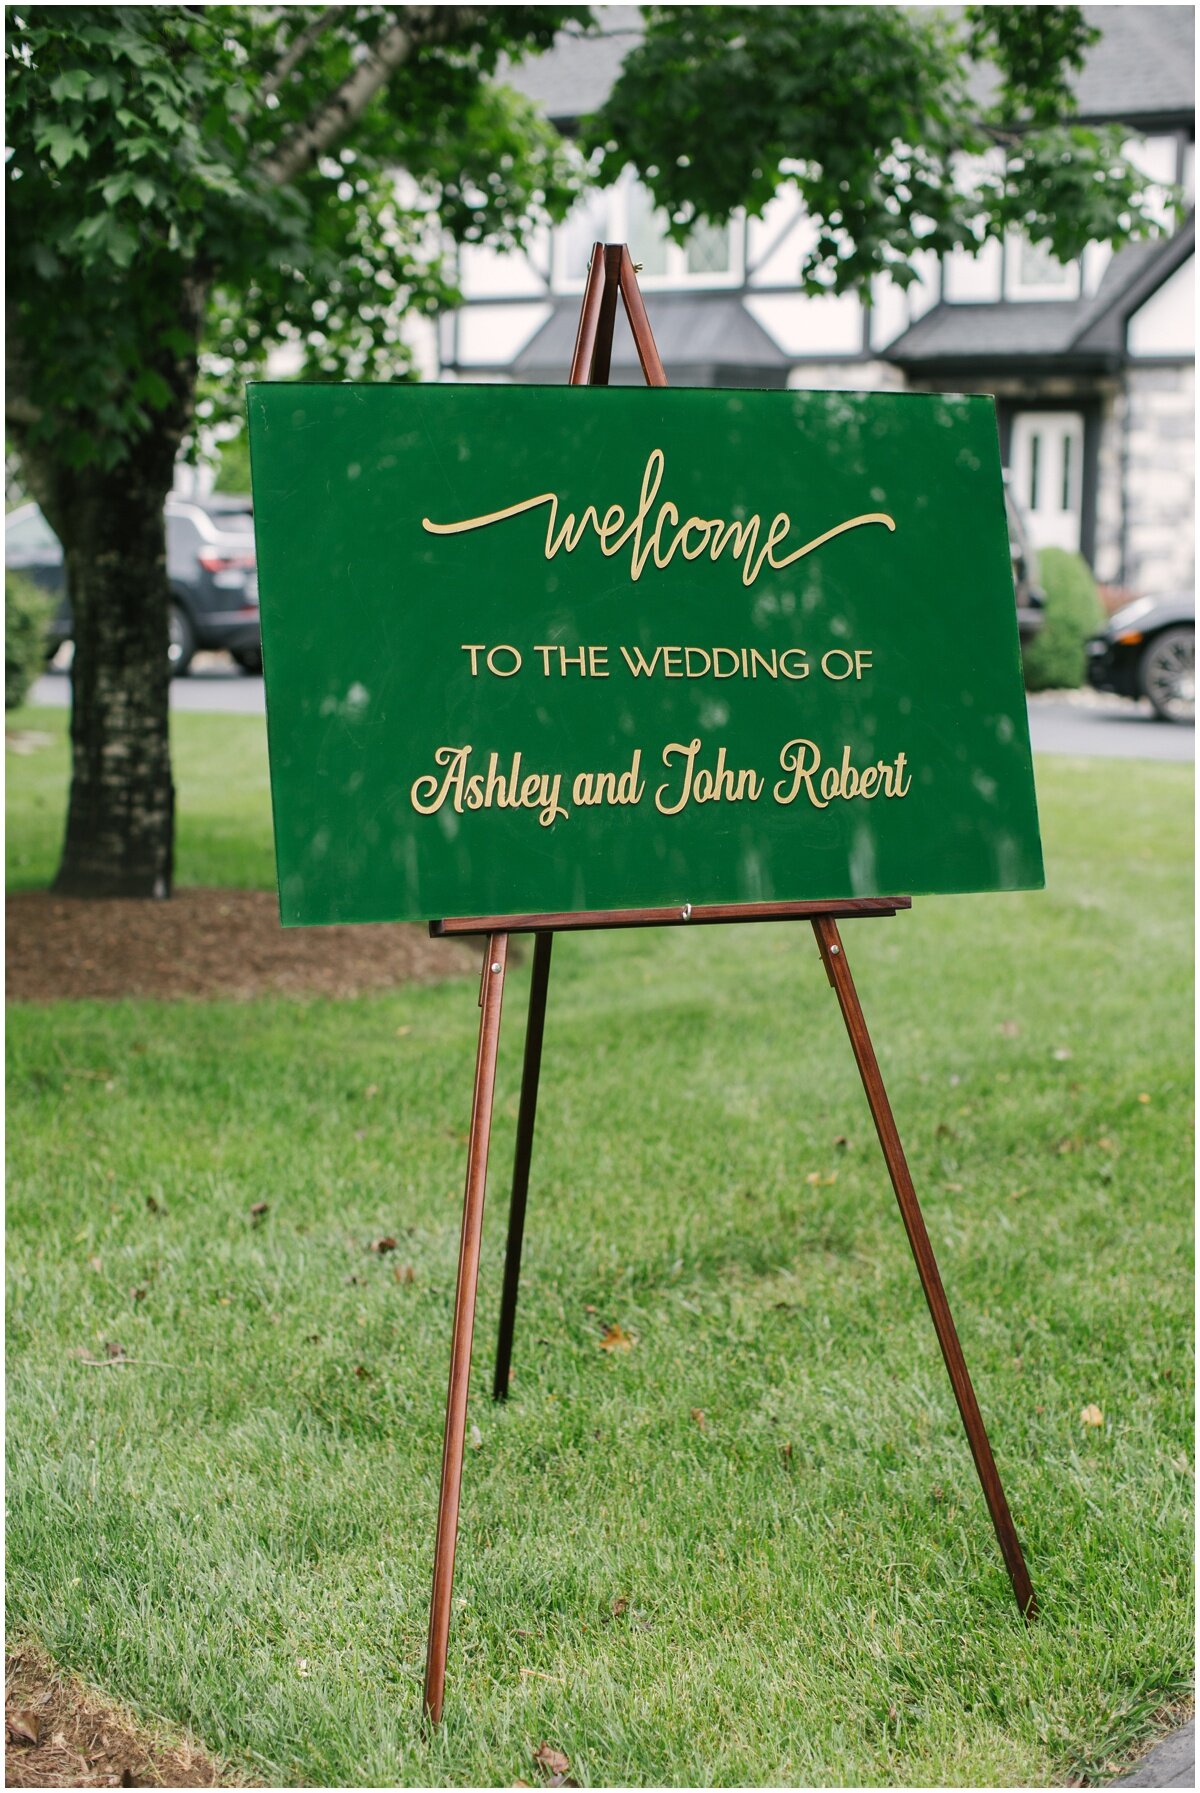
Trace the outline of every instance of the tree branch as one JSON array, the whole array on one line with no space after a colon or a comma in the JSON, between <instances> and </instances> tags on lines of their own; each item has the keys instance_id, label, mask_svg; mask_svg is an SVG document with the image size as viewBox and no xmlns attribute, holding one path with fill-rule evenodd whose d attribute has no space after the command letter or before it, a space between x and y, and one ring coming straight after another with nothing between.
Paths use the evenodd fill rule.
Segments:
<instances>
[{"instance_id":1,"label":"tree branch","mask_svg":"<svg viewBox=\"0 0 1200 1793\"><path fill-rule=\"evenodd\" d=\"M303 172L355 122L392 74L419 45L442 42L485 14L482 8L420 6L404 8L404 18L398 18L339 87L309 118L260 164L260 172L271 185L283 186Z\"/></svg>"},{"instance_id":2,"label":"tree branch","mask_svg":"<svg viewBox=\"0 0 1200 1793\"><path fill-rule=\"evenodd\" d=\"M279 90L307 52L338 15L341 9L335 5L324 9L318 17L298 33L281 57L274 69L264 77L261 88L262 95L265 99Z\"/></svg>"}]
</instances>

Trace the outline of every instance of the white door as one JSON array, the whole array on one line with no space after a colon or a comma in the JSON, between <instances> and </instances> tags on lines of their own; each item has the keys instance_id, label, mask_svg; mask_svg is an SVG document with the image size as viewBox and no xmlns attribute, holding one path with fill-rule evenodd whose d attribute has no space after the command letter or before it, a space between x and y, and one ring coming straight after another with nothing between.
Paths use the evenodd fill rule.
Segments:
<instances>
[{"instance_id":1,"label":"white door","mask_svg":"<svg viewBox=\"0 0 1200 1793\"><path fill-rule=\"evenodd\" d=\"M1080 547L1083 445L1083 419L1079 414L1065 411L1021 411L1013 417L1010 450L1011 486L1028 522L1034 548L1058 547L1078 551Z\"/></svg>"}]
</instances>

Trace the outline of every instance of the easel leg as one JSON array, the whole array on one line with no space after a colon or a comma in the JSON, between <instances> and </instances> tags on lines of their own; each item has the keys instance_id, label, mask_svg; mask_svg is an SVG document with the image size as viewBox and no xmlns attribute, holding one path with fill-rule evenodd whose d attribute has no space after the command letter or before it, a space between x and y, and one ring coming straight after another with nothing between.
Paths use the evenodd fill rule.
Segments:
<instances>
[{"instance_id":1,"label":"easel leg","mask_svg":"<svg viewBox=\"0 0 1200 1793\"><path fill-rule=\"evenodd\" d=\"M837 996L900 1210L976 1467L1019 1609L1028 1621L1036 1617L1036 1600L968 1372L872 1044L835 920L820 916L812 922L826 971Z\"/></svg>"},{"instance_id":2,"label":"easel leg","mask_svg":"<svg viewBox=\"0 0 1200 1793\"><path fill-rule=\"evenodd\" d=\"M481 1012L456 1294L424 1693L424 1708L432 1723L440 1722L443 1701L464 1448L471 1351L493 1099L508 941L507 933L489 935L483 966L480 997Z\"/></svg>"},{"instance_id":3,"label":"easel leg","mask_svg":"<svg viewBox=\"0 0 1200 1793\"><path fill-rule=\"evenodd\" d=\"M520 1105L517 1124L510 1211L493 1393L496 1401L507 1399L518 1294L518 1288L540 1073L540 1068L553 935L548 932L536 934L525 1041Z\"/></svg>"}]
</instances>

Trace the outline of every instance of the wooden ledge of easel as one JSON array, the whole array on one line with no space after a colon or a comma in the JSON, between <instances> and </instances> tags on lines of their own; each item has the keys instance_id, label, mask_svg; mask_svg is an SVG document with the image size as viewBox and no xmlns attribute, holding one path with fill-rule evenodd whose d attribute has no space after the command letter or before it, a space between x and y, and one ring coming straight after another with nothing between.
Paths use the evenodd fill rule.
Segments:
<instances>
[{"instance_id":1,"label":"wooden ledge of easel","mask_svg":"<svg viewBox=\"0 0 1200 1793\"><path fill-rule=\"evenodd\" d=\"M837 920L865 916L892 916L911 907L910 897L875 897L824 901L682 906L623 910L444 918L428 923L431 938L498 933L538 933L666 926L689 926L829 917Z\"/></svg>"}]
</instances>

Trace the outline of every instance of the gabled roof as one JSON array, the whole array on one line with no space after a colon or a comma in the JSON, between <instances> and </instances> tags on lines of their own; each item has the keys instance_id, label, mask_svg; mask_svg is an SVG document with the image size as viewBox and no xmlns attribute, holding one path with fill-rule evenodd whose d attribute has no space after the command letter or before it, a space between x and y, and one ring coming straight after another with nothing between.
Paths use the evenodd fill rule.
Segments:
<instances>
[{"instance_id":1,"label":"gabled roof","mask_svg":"<svg viewBox=\"0 0 1200 1793\"><path fill-rule=\"evenodd\" d=\"M643 36L640 7L633 5L603 5L593 8L599 30L585 35L579 26L568 26L560 33L550 51L517 64L502 66L499 77L535 102L559 127L570 126L597 109L610 93L627 53Z\"/></svg>"},{"instance_id":2,"label":"gabled roof","mask_svg":"<svg viewBox=\"0 0 1200 1793\"><path fill-rule=\"evenodd\" d=\"M1180 121L1194 114L1195 20L1190 5L1094 5L1083 8L1088 21L1103 33L1089 51L1074 85L1079 114L1084 120L1122 119L1152 127L1155 121ZM587 36L576 26L567 26L547 53L504 68L501 77L541 106L549 118L567 128L599 107L611 90L626 54L643 33L639 6L599 5L594 8L599 30ZM973 84L976 98L983 103L989 83L978 78ZM947 6L947 14L962 10Z\"/></svg>"},{"instance_id":3,"label":"gabled roof","mask_svg":"<svg viewBox=\"0 0 1200 1793\"><path fill-rule=\"evenodd\" d=\"M673 384L713 384L719 371L722 383L783 383L791 361L744 308L737 294L707 291L702 294L655 293L648 295L656 344L663 362L672 369ZM557 300L553 314L512 363L512 377L528 382L565 383L571 362L581 303L578 296ZM611 366L612 384L641 383L642 377L633 339L622 308L618 306Z\"/></svg>"},{"instance_id":4,"label":"gabled roof","mask_svg":"<svg viewBox=\"0 0 1200 1793\"><path fill-rule=\"evenodd\" d=\"M1029 301L937 304L884 351L885 359L907 366L936 363L1020 361L1050 357L1060 360L1116 362L1124 354L1126 325L1130 316L1195 252L1195 213L1170 239L1131 244L1113 256L1095 294L1076 301Z\"/></svg>"},{"instance_id":5,"label":"gabled roof","mask_svg":"<svg viewBox=\"0 0 1200 1793\"><path fill-rule=\"evenodd\" d=\"M1195 15L1191 5L1117 5L1084 7L1088 23L1100 29L1103 35L1090 51L1074 86L1080 118L1093 120L1119 118L1144 120L1195 115Z\"/></svg>"}]
</instances>

